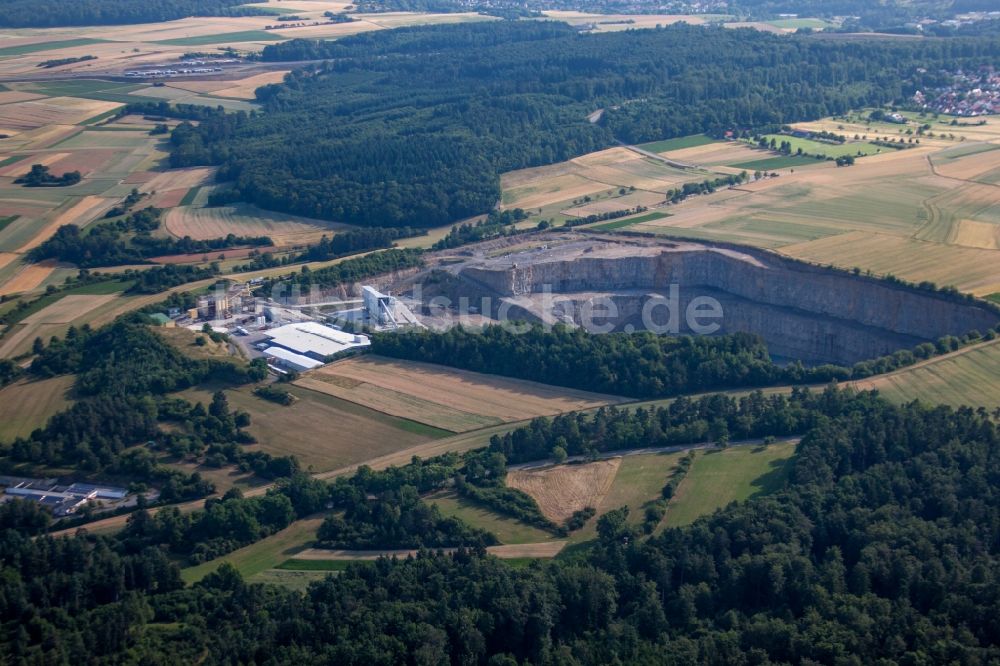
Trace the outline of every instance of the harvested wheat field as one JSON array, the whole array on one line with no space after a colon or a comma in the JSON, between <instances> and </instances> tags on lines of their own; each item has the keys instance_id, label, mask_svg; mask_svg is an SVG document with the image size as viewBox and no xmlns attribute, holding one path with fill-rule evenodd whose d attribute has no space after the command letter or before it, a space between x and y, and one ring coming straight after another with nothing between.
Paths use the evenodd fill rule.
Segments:
<instances>
[{"instance_id":1,"label":"harvested wheat field","mask_svg":"<svg viewBox=\"0 0 1000 666\"><path fill-rule=\"evenodd\" d=\"M456 433L503 423L501 418L480 415L452 408L421 398L346 377L315 372L301 378L295 382L299 386L366 406L384 413L412 420Z\"/></svg>"},{"instance_id":2,"label":"harvested wheat field","mask_svg":"<svg viewBox=\"0 0 1000 666\"><path fill-rule=\"evenodd\" d=\"M189 236L196 240L223 237L230 233L242 236L269 236L276 246L288 246L306 244L315 242L325 235L329 236L338 231L350 229L350 225L346 225L264 210L245 204L239 205L202 208L184 206L168 211L164 217L164 226L168 232L177 237Z\"/></svg>"},{"instance_id":3,"label":"harvested wheat field","mask_svg":"<svg viewBox=\"0 0 1000 666\"><path fill-rule=\"evenodd\" d=\"M36 100L0 105L0 126L24 129L30 129L59 124L77 124L93 117L120 107L121 103L99 101L68 97L54 97L40 100Z\"/></svg>"},{"instance_id":4,"label":"harvested wheat field","mask_svg":"<svg viewBox=\"0 0 1000 666\"><path fill-rule=\"evenodd\" d=\"M77 295L67 295L37 312L25 317L22 321L27 324L46 324L69 323L83 316L116 298L117 294L99 295Z\"/></svg>"},{"instance_id":5,"label":"harvested wheat field","mask_svg":"<svg viewBox=\"0 0 1000 666\"><path fill-rule=\"evenodd\" d=\"M955 149L945 150L931 158L937 173L946 177L967 180L971 180L1000 166L1000 145L992 144L974 144L970 146L963 145L962 148L969 152L960 152Z\"/></svg>"},{"instance_id":6,"label":"harvested wheat field","mask_svg":"<svg viewBox=\"0 0 1000 666\"><path fill-rule=\"evenodd\" d=\"M715 166L745 162L770 156L768 152L753 149L745 143L736 141L718 142L661 153L668 158L682 162L707 166Z\"/></svg>"},{"instance_id":7,"label":"harvested wheat field","mask_svg":"<svg viewBox=\"0 0 1000 666\"><path fill-rule=\"evenodd\" d=\"M664 202L664 196L659 193L640 190L623 196L595 201L583 205L565 209L561 213L568 215L578 217L601 214L639 206L649 207Z\"/></svg>"},{"instance_id":8,"label":"harvested wheat field","mask_svg":"<svg viewBox=\"0 0 1000 666\"><path fill-rule=\"evenodd\" d=\"M622 402L622 398L551 386L412 361L401 361L370 355L333 363L308 373L306 377L322 381L335 376L335 382L353 381L407 396L413 396L423 401L461 412L508 421L514 421ZM400 410L412 408L402 404L391 407ZM351 398L348 393L346 399L358 402L361 398ZM392 395L387 393L385 401L393 400Z\"/></svg>"},{"instance_id":9,"label":"harvested wheat field","mask_svg":"<svg viewBox=\"0 0 1000 666\"><path fill-rule=\"evenodd\" d=\"M20 248L20 252L26 252L41 244L53 235L59 227L68 224L74 224L82 226L96 217L105 209L112 205L113 200L91 195L83 197L64 210L58 213L43 227L37 232L33 239Z\"/></svg>"},{"instance_id":10,"label":"harvested wheat field","mask_svg":"<svg viewBox=\"0 0 1000 666\"><path fill-rule=\"evenodd\" d=\"M217 96L251 100L255 99L255 90L258 88L268 84L281 83L288 71L280 71L268 72L252 76L237 82L231 87L221 88L212 93Z\"/></svg>"},{"instance_id":11,"label":"harvested wheat field","mask_svg":"<svg viewBox=\"0 0 1000 666\"><path fill-rule=\"evenodd\" d=\"M50 167L54 164L70 156L70 153L64 152L53 152L28 155L19 161L0 169L0 176L15 177L19 177L30 170L31 166L37 164ZM54 173L61 174L57 169L53 169Z\"/></svg>"},{"instance_id":12,"label":"harvested wheat field","mask_svg":"<svg viewBox=\"0 0 1000 666\"><path fill-rule=\"evenodd\" d=\"M10 279L0 285L0 295L7 295L30 291L36 288L55 270L56 266L55 262L51 261L46 261L27 265Z\"/></svg>"},{"instance_id":13,"label":"harvested wheat field","mask_svg":"<svg viewBox=\"0 0 1000 666\"><path fill-rule=\"evenodd\" d=\"M611 487L622 459L618 457L582 464L566 464L541 469L513 470L508 473L506 480L508 486L523 491L535 499L544 515L552 521L561 524L575 512L588 507L598 508Z\"/></svg>"}]
</instances>

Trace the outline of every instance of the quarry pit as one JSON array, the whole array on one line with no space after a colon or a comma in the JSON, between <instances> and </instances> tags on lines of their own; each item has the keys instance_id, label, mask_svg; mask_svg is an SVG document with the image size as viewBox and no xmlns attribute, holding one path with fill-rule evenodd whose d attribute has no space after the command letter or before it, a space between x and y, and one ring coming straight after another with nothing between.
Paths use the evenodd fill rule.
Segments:
<instances>
[{"instance_id":1,"label":"quarry pit","mask_svg":"<svg viewBox=\"0 0 1000 666\"><path fill-rule=\"evenodd\" d=\"M963 335L973 330L985 331L998 322L998 312L989 304L854 273L811 265L768 252L739 246L579 232L522 235L433 254L427 268L386 286L409 301L428 326L515 320L599 327L597 332L650 330L675 334L714 333L748 332L763 337L773 358L779 361L799 360L807 364L851 364L937 340L945 335ZM713 302L721 309L721 317L713 311Z\"/></svg>"}]
</instances>

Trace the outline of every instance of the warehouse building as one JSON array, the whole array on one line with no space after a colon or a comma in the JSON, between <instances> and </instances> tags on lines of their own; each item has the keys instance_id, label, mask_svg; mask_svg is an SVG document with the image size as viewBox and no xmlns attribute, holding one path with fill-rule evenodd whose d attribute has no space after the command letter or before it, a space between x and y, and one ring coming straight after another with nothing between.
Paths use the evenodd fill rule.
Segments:
<instances>
[{"instance_id":1,"label":"warehouse building","mask_svg":"<svg viewBox=\"0 0 1000 666\"><path fill-rule=\"evenodd\" d=\"M268 338L268 347L263 350L265 355L275 359L278 364L287 363L302 365L309 360L316 362L315 368L331 358L352 350L368 347L371 343L367 336L345 332L313 321L288 324L269 330L265 334Z\"/></svg>"}]
</instances>

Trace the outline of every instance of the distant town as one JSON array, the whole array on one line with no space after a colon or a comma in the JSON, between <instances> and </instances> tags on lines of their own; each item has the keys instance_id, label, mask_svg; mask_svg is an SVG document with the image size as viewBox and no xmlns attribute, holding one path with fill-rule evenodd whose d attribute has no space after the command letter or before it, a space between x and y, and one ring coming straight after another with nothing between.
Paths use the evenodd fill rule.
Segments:
<instances>
[{"instance_id":1,"label":"distant town","mask_svg":"<svg viewBox=\"0 0 1000 666\"><path fill-rule=\"evenodd\" d=\"M917 105L927 110L956 116L973 117L1000 113L1000 73L989 67L975 72L958 72L954 74L952 83L946 87L927 92L917 91L913 98Z\"/></svg>"}]
</instances>

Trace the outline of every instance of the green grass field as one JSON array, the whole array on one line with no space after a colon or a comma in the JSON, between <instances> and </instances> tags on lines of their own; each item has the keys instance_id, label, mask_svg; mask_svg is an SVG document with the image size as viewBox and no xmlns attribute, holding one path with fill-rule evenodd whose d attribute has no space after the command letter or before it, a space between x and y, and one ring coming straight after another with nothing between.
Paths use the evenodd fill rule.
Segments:
<instances>
[{"instance_id":1,"label":"green grass field","mask_svg":"<svg viewBox=\"0 0 1000 666\"><path fill-rule=\"evenodd\" d=\"M787 462L794 453L795 444L791 442L781 442L765 447L740 446L727 449L698 452L691 468L669 504L664 524L671 527L686 525L734 501L742 501L781 490L787 480Z\"/></svg>"},{"instance_id":2,"label":"green grass field","mask_svg":"<svg viewBox=\"0 0 1000 666\"><path fill-rule=\"evenodd\" d=\"M894 149L881 147L866 141L848 141L842 144L830 143L799 137L776 134L768 134L763 137L769 140L773 139L779 146L784 141L791 144L791 149L794 154L800 148L806 155L820 155L833 158L844 156L870 155L880 152L892 151Z\"/></svg>"},{"instance_id":3,"label":"green grass field","mask_svg":"<svg viewBox=\"0 0 1000 666\"><path fill-rule=\"evenodd\" d=\"M655 453L624 456L618 469L610 489L597 509L597 515L593 518L581 529L571 534L570 544L582 543L596 537L596 524L599 517L609 511L626 506L629 507L629 524L638 525L643 522L645 506L662 497L662 488L666 483L673 468L685 453Z\"/></svg>"},{"instance_id":4,"label":"green grass field","mask_svg":"<svg viewBox=\"0 0 1000 666\"><path fill-rule=\"evenodd\" d=\"M813 18L790 18L788 19L783 19L767 21L768 24L783 29L789 29L810 28L816 30L821 30L836 24L823 19Z\"/></svg>"},{"instance_id":5,"label":"green grass field","mask_svg":"<svg viewBox=\"0 0 1000 666\"><path fill-rule=\"evenodd\" d=\"M651 152L662 153L705 145L716 142L716 140L703 134L696 134L687 136L641 144L638 147Z\"/></svg>"},{"instance_id":6,"label":"green grass field","mask_svg":"<svg viewBox=\"0 0 1000 666\"><path fill-rule=\"evenodd\" d=\"M523 523L517 520L496 513L484 507L449 492L435 495L427 498L428 502L437 505L443 515L457 518L470 525L492 532L504 544L537 543L554 539L550 533Z\"/></svg>"},{"instance_id":7,"label":"green grass field","mask_svg":"<svg viewBox=\"0 0 1000 666\"><path fill-rule=\"evenodd\" d=\"M364 560L321 560L301 559L291 558L281 563L275 568L280 570L301 571L344 571L349 565L367 562Z\"/></svg>"},{"instance_id":8,"label":"green grass field","mask_svg":"<svg viewBox=\"0 0 1000 666\"><path fill-rule=\"evenodd\" d=\"M26 155L12 155L0 161L0 167L4 167L15 163L23 159L25 159Z\"/></svg>"},{"instance_id":9,"label":"green grass field","mask_svg":"<svg viewBox=\"0 0 1000 666\"><path fill-rule=\"evenodd\" d=\"M270 41L284 41L285 38L267 31L259 30L248 30L238 32L197 36L159 41L154 43L165 45L184 46L197 46L219 44Z\"/></svg>"},{"instance_id":10,"label":"green grass field","mask_svg":"<svg viewBox=\"0 0 1000 666\"><path fill-rule=\"evenodd\" d=\"M2 231L9 225L15 221L21 216L18 215L13 215L9 216L0 217L0 231Z\"/></svg>"},{"instance_id":11,"label":"green grass field","mask_svg":"<svg viewBox=\"0 0 1000 666\"><path fill-rule=\"evenodd\" d=\"M975 407L981 406L991 410L1000 407L1000 340L946 358L936 359L918 367L907 369L861 383L862 388L875 387L884 397L897 402L906 402L918 399L928 404L968 405Z\"/></svg>"},{"instance_id":12,"label":"green grass field","mask_svg":"<svg viewBox=\"0 0 1000 666\"><path fill-rule=\"evenodd\" d=\"M78 38L75 39L19 45L10 47L0 48L0 57L7 56L15 56L28 54L45 51L102 43L106 43L108 40L88 38Z\"/></svg>"},{"instance_id":13,"label":"green grass field","mask_svg":"<svg viewBox=\"0 0 1000 666\"><path fill-rule=\"evenodd\" d=\"M791 155L783 155L773 157L727 165L736 168L744 169L748 171L765 170L772 170L797 167L820 163L822 161L812 157Z\"/></svg>"},{"instance_id":14,"label":"green grass field","mask_svg":"<svg viewBox=\"0 0 1000 666\"><path fill-rule=\"evenodd\" d=\"M197 187L193 187L186 192L179 205L182 206L189 206L193 204L201 188L200 186L195 186Z\"/></svg>"},{"instance_id":15,"label":"green grass field","mask_svg":"<svg viewBox=\"0 0 1000 666\"><path fill-rule=\"evenodd\" d=\"M0 390L0 442L10 442L18 437L27 437L34 429L44 426L50 417L69 406L71 402L70 395L75 377L70 374L49 379L34 381L20 380Z\"/></svg>"},{"instance_id":16,"label":"green grass field","mask_svg":"<svg viewBox=\"0 0 1000 666\"><path fill-rule=\"evenodd\" d=\"M604 231L610 231L628 227L635 224L652 221L668 217L670 217L669 213L655 211L638 216L615 220L608 222L599 224L589 227L590 229Z\"/></svg>"},{"instance_id":17,"label":"green grass field","mask_svg":"<svg viewBox=\"0 0 1000 666\"><path fill-rule=\"evenodd\" d=\"M236 567L244 577L248 578L278 566L305 548L315 539L316 531L322 522L322 517L310 517L295 522L288 527L258 542L237 550L222 557L196 566L183 569L181 573L183 580L189 584L197 582L226 562Z\"/></svg>"}]
</instances>

